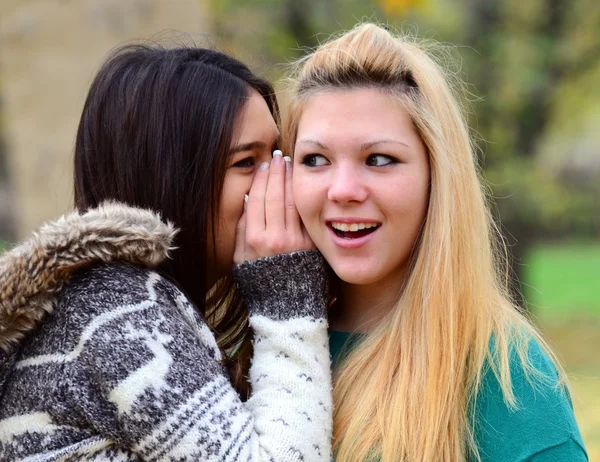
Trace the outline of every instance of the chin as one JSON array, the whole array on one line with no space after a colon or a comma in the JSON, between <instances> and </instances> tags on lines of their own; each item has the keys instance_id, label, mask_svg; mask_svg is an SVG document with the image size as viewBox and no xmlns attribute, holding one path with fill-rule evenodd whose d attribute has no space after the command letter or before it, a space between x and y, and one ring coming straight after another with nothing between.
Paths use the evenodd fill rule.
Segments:
<instances>
[{"instance_id":1,"label":"chin","mask_svg":"<svg viewBox=\"0 0 600 462\"><path fill-rule=\"evenodd\" d=\"M380 280L382 276L373 271L366 268L358 271L357 272L356 268L342 267L338 267L331 265L333 270L337 276L339 278L344 282L349 284L360 285L366 285L374 283Z\"/></svg>"}]
</instances>

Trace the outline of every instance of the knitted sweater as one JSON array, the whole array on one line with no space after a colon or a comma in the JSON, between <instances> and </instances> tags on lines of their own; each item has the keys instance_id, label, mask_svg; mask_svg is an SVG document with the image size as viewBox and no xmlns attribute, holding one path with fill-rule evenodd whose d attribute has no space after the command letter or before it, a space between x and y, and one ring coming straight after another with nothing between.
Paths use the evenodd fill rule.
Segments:
<instances>
[{"instance_id":1,"label":"knitted sweater","mask_svg":"<svg viewBox=\"0 0 600 462\"><path fill-rule=\"evenodd\" d=\"M213 334L183 293L152 269L166 258L175 230L151 212L110 203L80 215L75 212L43 227L37 235L0 258L0 460L57 461L87 460L268 461L324 461L330 459L331 415L331 381L325 314L325 281L322 257L315 251L305 251L247 262L234 268L234 276L250 310L250 324L254 332L254 355L250 373L253 395L244 404L232 386Z\"/></svg>"}]
</instances>

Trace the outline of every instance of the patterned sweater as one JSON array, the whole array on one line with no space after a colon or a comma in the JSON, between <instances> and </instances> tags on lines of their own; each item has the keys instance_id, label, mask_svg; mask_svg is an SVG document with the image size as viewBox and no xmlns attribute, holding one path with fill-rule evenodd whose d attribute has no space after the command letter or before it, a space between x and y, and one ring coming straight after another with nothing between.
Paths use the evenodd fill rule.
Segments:
<instances>
[{"instance_id":1,"label":"patterned sweater","mask_svg":"<svg viewBox=\"0 0 600 462\"><path fill-rule=\"evenodd\" d=\"M326 289L322 257L313 250L247 262L234 268L234 277L248 305L254 337L254 353L250 375L253 392L248 402L242 402L231 384L213 334L182 292L152 269L166 258L175 230L151 212L109 203L80 215L75 212L43 227L37 235L0 258L0 460L57 461L87 460L266 461L324 461L330 459L331 415L331 380L325 316Z\"/></svg>"}]
</instances>

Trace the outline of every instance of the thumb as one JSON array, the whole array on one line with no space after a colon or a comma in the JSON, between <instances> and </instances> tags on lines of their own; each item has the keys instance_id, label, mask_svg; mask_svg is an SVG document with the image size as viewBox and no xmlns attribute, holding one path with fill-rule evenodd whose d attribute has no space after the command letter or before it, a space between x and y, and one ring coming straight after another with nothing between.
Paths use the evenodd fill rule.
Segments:
<instances>
[{"instance_id":1,"label":"thumb","mask_svg":"<svg viewBox=\"0 0 600 462\"><path fill-rule=\"evenodd\" d=\"M235 247L233 259L233 264L241 264L246 260L245 256L246 250L246 236L247 208L246 197L245 199L243 212L240 218L236 227L235 242Z\"/></svg>"}]
</instances>

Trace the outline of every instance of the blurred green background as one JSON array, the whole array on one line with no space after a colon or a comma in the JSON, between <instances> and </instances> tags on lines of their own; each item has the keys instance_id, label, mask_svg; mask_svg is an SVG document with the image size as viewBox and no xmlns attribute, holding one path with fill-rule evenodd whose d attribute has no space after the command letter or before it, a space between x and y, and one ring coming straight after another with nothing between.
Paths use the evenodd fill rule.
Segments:
<instances>
[{"instance_id":1,"label":"blurred green background","mask_svg":"<svg viewBox=\"0 0 600 462\"><path fill-rule=\"evenodd\" d=\"M208 41L248 63L253 69L277 82L285 75L286 63L335 33L352 27L358 21L371 20L452 45L453 71L468 82L470 123L476 136L485 178L512 255L514 290L562 358L571 377L578 419L592 460L600 460L600 8L598 0L333 0L199 0L165 2L146 0L92 2L5 0L0 10L0 247L16 241L44 220L70 208L70 158L77 119L91 76L109 49L118 44L158 33L157 40L204 44ZM184 30L189 36L160 32L166 29Z\"/></svg>"}]
</instances>

